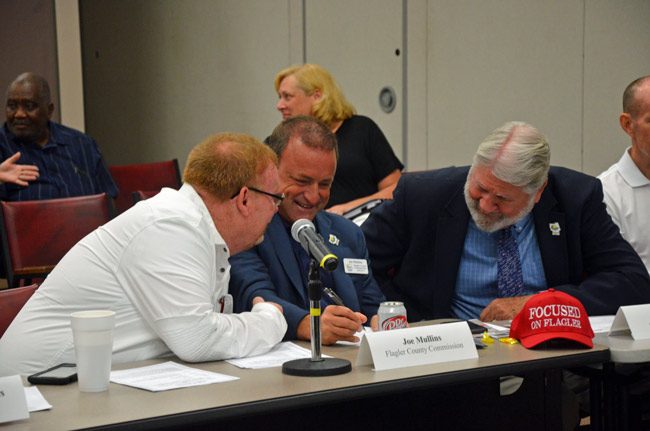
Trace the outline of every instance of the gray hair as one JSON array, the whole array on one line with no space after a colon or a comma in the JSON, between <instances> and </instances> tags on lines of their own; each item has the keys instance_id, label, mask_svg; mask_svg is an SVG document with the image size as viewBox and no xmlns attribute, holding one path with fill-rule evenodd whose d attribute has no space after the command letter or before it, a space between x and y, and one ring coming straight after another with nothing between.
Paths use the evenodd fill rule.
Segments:
<instances>
[{"instance_id":1,"label":"gray hair","mask_svg":"<svg viewBox=\"0 0 650 431\"><path fill-rule=\"evenodd\" d=\"M478 165L488 167L497 178L512 185L523 187L528 194L533 194L546 182L550 163L550 148L544 136L534 127L523 122L509 122L490 133L479 146L473 160L473 167Z\"/></svg>"},{"instance_id":2,"label":"gray hair","mask_svg":"<svg viewBox=\"0 0 650 431\"><path fill-rule=\"evenodd\" d=\"M40 102L49 105L51 102L51 94L49 85L46 79L41 76L31 72L26 72L19 75L9 86L7 90L7 95L12 87L16 85L21 85L28 84L34 86L37 90L36 94Z\"/></svg>"}]
</instances>

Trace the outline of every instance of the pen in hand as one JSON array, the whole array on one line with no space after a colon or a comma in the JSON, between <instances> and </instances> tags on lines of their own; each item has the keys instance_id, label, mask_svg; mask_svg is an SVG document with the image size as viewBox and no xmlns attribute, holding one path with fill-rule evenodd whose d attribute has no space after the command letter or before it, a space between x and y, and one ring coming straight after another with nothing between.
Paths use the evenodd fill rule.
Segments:
<instances>
[{"instance_id":1,"label":"pen in hand","mask_svg":"<svg viewBox=\"0 0 650 431\"><path fill-rule=\"evenodd\" d=\"M337 305L341 306L345 306L342 300L331 288L325 287L324 286L323 290L326 295Z\"/></svg>"},{"instance_id":2,"label":"pen in hand","mask_svg":"<svg viewBox=\"0 0 650 431\"><path fill-rule=\"evenodd\" d=\"M336 305L342 306L346 306L345 305L340 297L331 288L325 287L324 286L323 291ZM363 326L362 324L360 327L360 331L362 332L364 331Z\"/></svg>"}]
</instances>

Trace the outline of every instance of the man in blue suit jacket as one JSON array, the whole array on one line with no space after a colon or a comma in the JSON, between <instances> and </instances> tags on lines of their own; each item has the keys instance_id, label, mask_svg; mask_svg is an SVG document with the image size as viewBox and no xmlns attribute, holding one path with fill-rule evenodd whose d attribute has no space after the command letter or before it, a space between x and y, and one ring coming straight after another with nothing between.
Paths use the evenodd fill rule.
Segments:
<instances>
[{"instance_id":1,"label":"man in blue suit jacket","mask_svg":"<svg viewBox=\"0 0 650 431\"><path fill-rule=\"evenodd\" d=\"M300 244L291 238L291 225L298 219L311 219L333 254L339 258L339 266L331 273L320 271L323 286L332 288L342 300L344 306L334 305L326 298L322 301L321 332L323 344L332 344L339 340L356 341L355 333L366 321L376 328L378 307L384 297L371 273L364 236L356 225L343 217L322 211L327 203L336 168L337 156L336 138L326 126L312 117L295 117L280 123L269 139L269 144L279 156L279 175L284 197L279 204L279 211L269 225L263 242L253 249L232 257L230 292L233 296L236 310L243 311L250 309L254 297L259 296L282 305L288 325L285 339L310 339L309 301L307 287L309 257Z\"/></svg>"},{"instance_id":2,"label":"man in blue suit jacket","mask_svg":"<svg viewBox=\"0 0 650 431\"><path fill-rule=\"evenodd\" d=\"M522 123L509 123L494 131L478 148L472 167L454 167L408 175L400 181L393 200L376 209L363 225L372 261L372 268L387 298L404 301L411 321L444 317L479 318L484 321L513 318L532 294L553 287L574 296L582 302L590 315L614 314L619 306L650 302L650 279L639 257L623 238L606 212L600 182L595 178L564 168L549 168L550 151L544 137L532 126ZM497 238L500 230L513 225L523 276L523 288L513 297L498 297Z\"/></svg>"}]
</instances>

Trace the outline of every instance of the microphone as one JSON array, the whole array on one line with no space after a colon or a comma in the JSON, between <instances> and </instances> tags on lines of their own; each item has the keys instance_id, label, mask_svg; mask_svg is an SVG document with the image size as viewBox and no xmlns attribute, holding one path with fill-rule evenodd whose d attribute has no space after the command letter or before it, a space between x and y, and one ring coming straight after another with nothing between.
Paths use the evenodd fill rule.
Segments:
<instances>
[{"instance_id":1,"label":"microphone","mask_svg":"<svg viewBox=\"0 0 650 431\"><path fill-rule=\"evenodd\" d=\"M300 243L307 253L317 261L320 267L330 272L335 270L338 264L338 258L333 254L329 250L325 244L323 238L316 231L314 224L310 221L306 219L299 219L291 226L291 234L294 240Z\"/></svg>"}]
</instances>

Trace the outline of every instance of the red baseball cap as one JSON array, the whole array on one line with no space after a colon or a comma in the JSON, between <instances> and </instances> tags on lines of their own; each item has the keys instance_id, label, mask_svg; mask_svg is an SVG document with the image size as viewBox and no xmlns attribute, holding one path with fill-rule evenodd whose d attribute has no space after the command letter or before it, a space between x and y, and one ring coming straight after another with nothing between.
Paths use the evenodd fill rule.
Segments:
<instances>
[{"instance_id":1,"label":"red baseball cap","mask_svg":"<svg viewBox=\"0 0 650 431\"><path fill-rule=\"evenodd\" d=\"M510 337L519 340L524 347L531 348L543 342L553 339L565 339L575 341L588 347L593 347L593 340L594 334L590 324L587 312L581 302L572 296L554 289L549 289L533 296L527 301L518 315L513 319L510 330Z\"/></svg>"}]
</instances>

